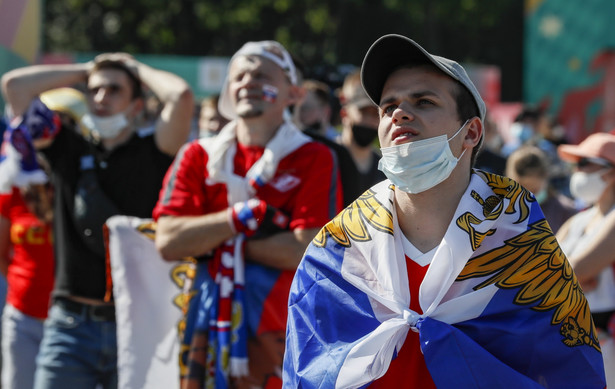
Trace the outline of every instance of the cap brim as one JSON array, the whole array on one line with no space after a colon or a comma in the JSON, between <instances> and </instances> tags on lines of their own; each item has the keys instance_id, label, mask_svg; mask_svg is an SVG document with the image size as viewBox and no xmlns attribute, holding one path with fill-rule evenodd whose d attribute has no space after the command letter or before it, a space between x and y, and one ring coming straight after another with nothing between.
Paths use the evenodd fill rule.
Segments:
<instances>
[{"instance_id":1,"label":"cap brim","mask_svg":"<svg viewBox=\"0 0 615 389\"><path fill-rule=\"evenodd\" d=\"M345 105L351 105L355 106L360 109L362 108L369 107L375 107L375 106L371 99L366 96L362 98L357 99L350 101Z\"/></svg>"},{"instance_id":2,"label":"cap brim","mask_svg":"<svg viewBox=\"0 0 615 389\"><path fill-rule=\"evenodd\" d=\"M396 69L403 65L414 62L419 62L432 63L448 75L455 79L459 79L431 57L422 47L412 40L406 37L395 34L390 34L382 37L375 41L369 49L364 59L361 69L361 81L364 88L371 100L377 105L379 105L382 90L388 76Z\"/></svg>"},{"instance_id":3,"label":"cap brim","mask_svg":"<svg viewBox=\"0 0 615 389\"><path fill-rule=\"evenodd\" d=\"M557 149L557 153L562 160L570 162L576 162L580 159L585 157L597 157L594 155L589 155L588 153L581 149L581 147L577 145L560 145Z\"/></svg>"}]
</instances>

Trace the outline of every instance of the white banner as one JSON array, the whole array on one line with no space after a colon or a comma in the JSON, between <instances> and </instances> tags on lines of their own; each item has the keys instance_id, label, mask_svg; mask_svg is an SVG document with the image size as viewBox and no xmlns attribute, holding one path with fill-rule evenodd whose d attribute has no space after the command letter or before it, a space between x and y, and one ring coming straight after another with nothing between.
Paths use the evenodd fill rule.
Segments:
<instances>
[{"instance_id":1,"label":"white banner","mask_svg":"<svg viewBox=\"0 0 615 389\"><path fill-rule=\"evenodd\" d=\"M152 220L125 216L114 216L107 220L109 235L109 252L114 295L116 308L118 355L118 380L120 389L151 388L179 388L179 350L178 325L182 317L181 305L182 289L186 274L191 265L181 262L166 262L161 258L154 245Z\"/></svg>"}]
</instances>

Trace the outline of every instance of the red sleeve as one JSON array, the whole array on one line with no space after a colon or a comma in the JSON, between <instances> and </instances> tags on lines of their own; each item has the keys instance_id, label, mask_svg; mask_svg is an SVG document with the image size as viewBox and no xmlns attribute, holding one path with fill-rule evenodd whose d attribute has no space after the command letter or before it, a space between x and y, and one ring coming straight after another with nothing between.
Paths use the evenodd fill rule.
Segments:
<instances>
[{"instance_id":1,"label":"red sleeve","mask_svg":"<svg viewBox=\"0 0 615 389\"><path fill-rule=\"evenodd\" d=\"M332 153L328 147L320 143L312 142L298 150L304 157L302 184L295 197L293 210L291 214L290 229L301 228L321 228L341 210L343 202L338 168Z\"/></svg>"},{"instance_id":2,"label":"red sleeve","mask_svg":"<svg viewBox=\"0 0 615 389\"><path fill-rule=\"evenodd\" d=\"M2 216L8 219L9 217L9 212L12 205L12 199L18 189L17 188L13 188L11 193L0 193L0 216Z\"/></svg>"},{"instance_id":3,"label":"red sleeve","mask_svg":"<svg viewBox=\"0 0 615 389\"><path fill-rule=\"evenodd\" d=\"M207 156L205 151L201 145L195 141L184 146L178 153L173 163L169 168L165 176L157 204L153 211L153 218L156 219L163 215L180 216L199 215L204 213L205 205L205 187Z\"/></svg>"}]
</instances>

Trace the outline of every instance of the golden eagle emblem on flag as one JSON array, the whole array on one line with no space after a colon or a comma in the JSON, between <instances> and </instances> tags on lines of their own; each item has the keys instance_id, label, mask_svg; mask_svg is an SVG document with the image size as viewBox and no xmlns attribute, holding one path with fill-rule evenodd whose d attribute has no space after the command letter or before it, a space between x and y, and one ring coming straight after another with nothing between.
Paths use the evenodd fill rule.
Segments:
<instances>
[{"instance_id":1,"label":"golden eagle emblem on flag","mask_svg":"<svg viewBox=\"0 0 615 389\"><path fill-rule=\"evenodd\" d=\"M562 324L560 332L564 337L563 341L567 346L588 345L600 351L588 304L573 271L545 218L529 225L526 231L510 239L504 241L502 245L476 257L470 259L457 278L458 281L474 278L487 278L473 288L477 290L493 284L502 289L519 289L515 297L514 303L520 305L533 305L532 309L539 311L554 310L551 322L554 325ZM529 218L530 202L536 201L517 183L507 178L485 173L489 185L498 197L510 199L510 203L505 212L509 214L519 213L517 224ZM457 225L468 233L473 249L477 248L485 237L495 232L491 230L483 233L475 231L474 226L480 224L481 218L466 212L457 221ZM482 205L485 219L497 218L503 210L503 202L491 202L483 200L474 192L472 197Z\"/></svg>"},{"instance_id":2,"label":"golden eagle emblem on flag","mask_svg":"<svg viewBox=\"0 0 615 389\"><path fill-rule=\"evenodd\" d=\"M339 244L345 247L351 247L351 240L361 242L373 240L367 228L368 224L378 231L393 235L393 217L391 211L384 206L376 197L376 193L371 189L363 193L357 200L352 203L333 219L322 228L312 242L319 247L324 247L326 244L327 235L329 235Z\"/></svg>"}]
</instances>

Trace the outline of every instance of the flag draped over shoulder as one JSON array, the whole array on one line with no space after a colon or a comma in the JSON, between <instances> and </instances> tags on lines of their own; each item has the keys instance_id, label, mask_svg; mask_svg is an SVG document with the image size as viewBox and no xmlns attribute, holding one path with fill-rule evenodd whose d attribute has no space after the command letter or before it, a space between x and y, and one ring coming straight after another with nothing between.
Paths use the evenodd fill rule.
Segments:
<instances>
[{"instance_id":1,"label":"flag draped over shoulder","mask_svg":"<svg viewBox=\"0 0 615 389\"><path fill-rule=\"evenodd\" d=\"M40 139L47 139L55 136L60 129L61 125L59 117L38 98L33 99L25 113L10 120L0 145L0 193L10 193L13 186L24 187L33 184L42 184L48 182L48 177L38 163L36 156L36 152L33 141Z\"/></svg>"},{"instance_id":2,"label":"flag draped over shoulder","mask_svg":"<svg viewBox=\"0 0 615 389\"><path fill-rule=\"evenodd\" d=\"M47 176L37 162L35 151L30 134L26 126L20 122L9 126L4 134L4 138L0 146L0 193L9 193L13 186L24 187L30 184L38 184L47 182Z\"/></svg>"},{"instance_id":3,"label":"flag draped over shoulder","mask_svg":"<svg viewBox=\"0 0 615 389\"><path fill-rule=\"evenodd\" d=\"M475 171L455 213L453 220L435 254L419 290L419 296L410 296L405 258L393 200L393 185L387 180L371 188L323 228L310 245L296 273L290 293L283 387L292 388L360 388L385 375L391 361L402 346L409 330L418 331L427 366L437 388L605 388L601 353L587 303L574 274L533 196L514 181L501 176ZM409 310L411 298L419 301L423 314Z\"/></svg>"},{"instance_id":4,"label":"flag draped over shoulder","mask_svg":"<svg viewBox=\"0 0 615 389\"><path fill-rule=\"evenodd\" d=\"M184 296L183 289L194 275L194 264L187 262L165 262L160 256L154 245L155 226L152 220L126 216L112 216L106 223L109 235L108 248L116 311L118 354L118 385L119 389L140 388L179 388L179 333L183 327L182 314Z\"/></svg>"}]
</instances>

